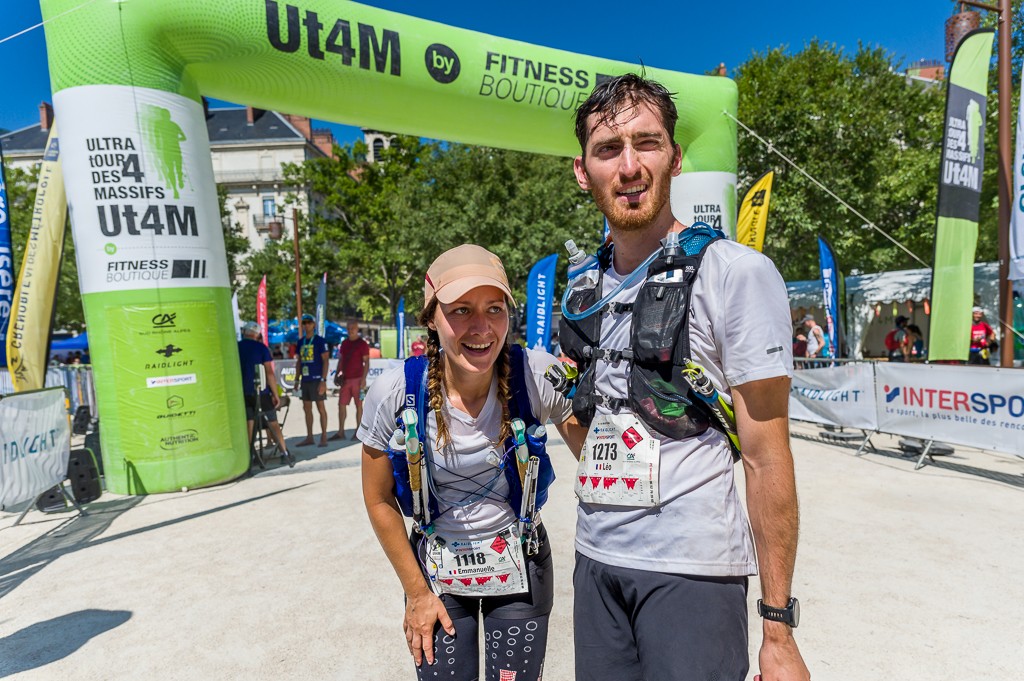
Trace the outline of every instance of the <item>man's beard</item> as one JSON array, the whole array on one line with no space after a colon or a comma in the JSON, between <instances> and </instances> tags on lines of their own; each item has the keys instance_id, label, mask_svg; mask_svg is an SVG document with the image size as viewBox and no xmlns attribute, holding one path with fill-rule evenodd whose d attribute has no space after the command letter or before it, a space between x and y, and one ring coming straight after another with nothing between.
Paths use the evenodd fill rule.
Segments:
<instances>
[{"instance_id":1,"label":"man's beard","mask_svg":"<svg viewBox=\"0 0 1024 681\"><path fill-rule=\"evenodd\" d=\"M664 176L656 182L652 181L648 183L647 196L641 204L634 206L618 201L618 194L610 190L603 192L592 192L596 205L606 217L610 225L619 230L628 232L641 230L652 224L669 200L671 181L670 176Z\"/></svg>"}]
</instances>

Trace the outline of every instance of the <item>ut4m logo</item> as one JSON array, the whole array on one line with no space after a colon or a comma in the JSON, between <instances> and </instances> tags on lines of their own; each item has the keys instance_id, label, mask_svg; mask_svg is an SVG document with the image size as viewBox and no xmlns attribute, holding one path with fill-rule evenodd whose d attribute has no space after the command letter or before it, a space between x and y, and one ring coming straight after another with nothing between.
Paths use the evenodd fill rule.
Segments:
<instances>
[{"instance_id":1,"label":"ut4m logo","mask_svg":"<svg viewBox=\"0 0 1024 681\"><path fill-rule=\"evenodd\" d=\"M160 354L169 359L175 354L183 350L169 343L166 347L156 350L156 354Z\"/></svg>"}]
</instances>

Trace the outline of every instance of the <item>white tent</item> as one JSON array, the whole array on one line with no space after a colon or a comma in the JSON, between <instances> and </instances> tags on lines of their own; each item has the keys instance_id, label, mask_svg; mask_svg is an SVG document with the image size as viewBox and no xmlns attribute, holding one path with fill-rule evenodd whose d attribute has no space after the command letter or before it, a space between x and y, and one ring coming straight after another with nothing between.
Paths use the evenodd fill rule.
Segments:
<instances>
[{"instance_id":1,"label":"white tent","mask_svg":"<svg viewBox=\"0 0 1024 681\"><path fill-rule=\"evenodd\" d=\"M931 269L915 269L846 277L846 339L852 357L859 358L885 356L884 337L893 326L896 315L904 315L921 328L927 347L929 331L928 317L924 303L931 295ZM819 323L824 323L822 283L818 280L786 283L794 325L806 314L812 314ZM998 263L979 263L974 266L974 291L976 303L985 309L991 325L998 316Z\"/></svg>"}]
</instances>

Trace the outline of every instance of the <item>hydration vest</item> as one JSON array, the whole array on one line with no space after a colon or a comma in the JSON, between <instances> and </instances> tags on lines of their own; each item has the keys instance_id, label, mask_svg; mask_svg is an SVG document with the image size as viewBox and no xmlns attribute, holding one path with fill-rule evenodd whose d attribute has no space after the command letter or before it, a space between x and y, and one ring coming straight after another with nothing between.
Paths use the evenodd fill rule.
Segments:
<instances>
[{"instance_id":1,"label":"hydration vest","mask_svg":"<svg viewBox=\"0 0 1024 681\"><path fill-rule=\"evenodd\" d=\"M508 404L510 418L522 418L527 430L526 443L530 457L537 456L540 462L537 485L536 510L540 509L548 498L548 489L556 477L546 447L547 435L543 428L539 432L539 437L530 434L533 426L542 425L533 413L525 376L525 350L516 343L510 346L510 382L511 394ZM427 372L429 361L426 356L415 356L405 359L405 398L402 406L396 414L396 427L404 428L400 412L407 408L414 408L422 431L420 435L427 461L428 475L432 458L432 438L425 435L430 398L427 392ZM406 451L393 449L390 445L386 451L393 469L394 487L393 492L405 517L413 517L412 495ZM503 444L505 453L500 463L509 486L508 502L518 518L523 493L516 462L514 437L508 437ZM435 494L429 496L430 517L435 520L439 514ZM424 479L421 484L428 485Z\"/></svg>"},{"instance_id":2,"label":"hydration vest","mask_svg":"<svg viewBox=\"0 0 1024 681\"><path fill-rule=\"evenodd\" d=\"M682 439L703 434L711 425L721 430L717 421L700 399L695 397L683 375L686 360L691 358L689 327L690 303L693 285L706 250L711 243L725 237L723 233L706 226L693 226L679 233L679 248L671 253L664 249L648 266L646 278L633 303L612 303L577 322L563 316L560 322L559 337L564 352L576 363L580 375L572 403L573 413L584 427L589 427L599 403L615 412L626 407L656 432L673 439ZM626 398L614 398L597 393L595 363L599 359L630 362L631 368ZM632 312L629 349L614 350L600 347L601 321L606 308L615 313ZM613 244L607 242L597 253L599 266L596 286L571 290L568 299L570 310L588 311L600 298L605 271L611 266Z\"/></svg>"}]
</instances>

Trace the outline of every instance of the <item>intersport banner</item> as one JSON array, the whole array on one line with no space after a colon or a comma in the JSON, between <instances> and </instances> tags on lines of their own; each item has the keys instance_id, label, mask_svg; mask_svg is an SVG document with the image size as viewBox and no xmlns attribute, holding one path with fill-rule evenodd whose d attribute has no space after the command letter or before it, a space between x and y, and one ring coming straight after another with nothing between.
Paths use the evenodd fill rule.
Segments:
<instances>
[{"instance_id":1,"label":"intersport banner","mask_svg":"<svg viewBox=\"0 0 1024 681\"><path fill-rule=\"evenodd\" d=\"M737 223L736 240L741 243L761 252L763 247L771 194L774 172L769 171L756 181L747 192L740 206Z\"/></svg>"},{"instance_id":2,"label":"intersport banner","mask_svg":"<svg viewBox=\"0 0 1024 681\"><path fill-rule=\"evenodd\" d=\"M54 103L66 115L63 152L86 318L96 347L97 393L104 426L101 436L109 490L167 491L219 482L244 473L249 461L236 345L231 328L230 292L201 95L352 125L454 141L566 156L579 154L570 115L599 82L611 76L639 70L639 66L546 48L450 27L346 1L167 0L121 3L42 0ZM723 112L737 113L737 91L732 80L647 68L645 73L678 94L680 117L675 133L683 149L682 175L673 182L671 200L675 216L686 223L702 220L732 232L735 218L736 126ZM128 370L111 348L124 310L153 307L156 315L208 314L212 335L176 333L173 344L186 357L202 349L212 363L197 365L195 389L229 397L197 419L167 407L164 419L141 430L119 395L122 385L179 375L159 369ZM142 452L158 452L167 432L181 436L185 445L141 465L130 461L142 436ZM154 403L144 409L154 420L157 402L174 403L183 396L162 385L147 393ZM155 349L139 347L139 357Z\"/></svg>"},{"instance_id":3,"label":"intersport banner","mask_svg":"<svg viewBox=\"0 0 1024 681\"><path fill-rule=\"evenodd\" d=\"M929 358L933 360L966 360L968 356L974 289L973 271L978 235L978 221L984 158L984 136L988 75L994 31L989 28L970 32L958 45L949 73L938 197L934 268L932 282L929 345Z\"/></svg>"},{"instance_id":4,"label":"intersport banner","mask_svg":"<svg viewBox=\"0 0 1024 681\"><path fill-rule=\"evenodd\" d=\"M874 430L878 428L874 382L874 369L871 363L849 363L838 366L794 371L791 386L789 404L791 418L799 420L832 425Z\"/></svg>"},{"instance_id":5,"label":"intersport banner","mask_svg":"<svg viewBox=\"0 0 1024 681\"><path fill-rule=\"evenodd\" d=\"M29 234L26 242L16 290L15 304L6 340L7 361L15 391L38 390L44 387L56 292L62 257L67 206L61 162L61 143L55 122L51 127L39 174Z\"/></svg>"},{"instance_id":6,"label":"intersport banner","mask_svg":"<svg viewBox=\"0 0 1024 681\"><path fill-rule=\"evenodd\" d=\"M843 355L842 350L844 346L840 299L841 292L839 267L833 251L830 245L826 240L818 236L820 273L823 289L823 308L825 312L825 322L828 336L826 352L825 356L834 358Z\"/></svg>"},{"instance_id":7,"label":"intersport banner","mask_svg":"<svg viewBox=\"0 0 1024 681\"><path fill-rule=\"evenodd\" d=\"M554 295L555 276L558 254L552 254L539 261L531 268L527 283L526 323L527 339L527 347L547 351L550 346L552 323L552 311Z\"/></svg>"},{"instance_id":8,"label":"intersport banner","mask_svg":"<svg viewBox=\"0 0 1024 681\"><path fill-rule=\"evenodd\" d=\"M10 227L9 213L2 151L0 151L0 366L6 366L6 338L10 316L14 299L14 289L15 283L13 257L13 248Z\"/></svg>"},{"instance_id":9,"label":"intersport banner","mask_svg":"<svg viewBox=\"0 0 1024 681\"><path fill-rule=\"evenodd\" d=\"M8 507L33 499L66 478L70 451L70 426L65 405L63 387L13 394L0 399L0 507Z\"/></svg>"},{"instance_id":10,"label":"intersport banner","mask_svg":"<svg viewBox=\"0 0 1024 681\"><path fill-rule=\"evenodd\" d=\"M1019 370L960 366L877 363L876 368L876 399L878 406L878 426L881 431L1016 454L1024 456L1024 373Z\"/></svg>"}]
</instances>

